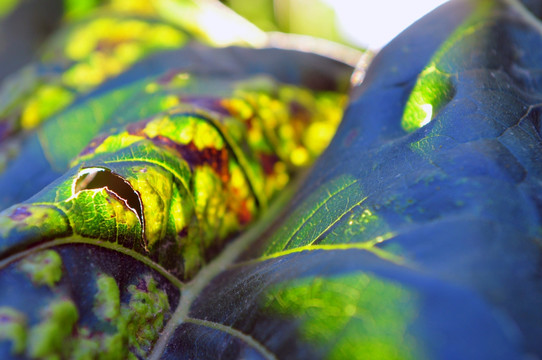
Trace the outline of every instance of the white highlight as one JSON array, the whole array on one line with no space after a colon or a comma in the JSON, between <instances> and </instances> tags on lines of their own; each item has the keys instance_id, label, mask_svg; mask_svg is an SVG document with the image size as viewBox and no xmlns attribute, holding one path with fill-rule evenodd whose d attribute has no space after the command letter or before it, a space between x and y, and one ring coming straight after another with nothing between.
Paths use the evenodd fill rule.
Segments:
<instances>
[{"instance_id":1,"label":"white highlight","mask_svg":"<svg viewBox=\"0 0 542 360\"><path fill-rule=\"evenodd\" d=\"M72 195L64 201L67 202L77 197L79 193L76 189L77 182L81 177L85 175L94 174L101 171L105 171L105 169L104 168L94 167L88 167L90 168L85 168L80 170L77 175L73 180L71 190L72 188ZM91 181L94 176L91 176L89 179L87 176L87 183Z\"/></svg>"},{"instance_id":2,"label":"white highlight","mask_svg":"<svg viewBox=\"0 0 542 360\"><path fill-rule=\"evenodd\" d=\"M425 118L424 118L420 124L420 127L427 125L431 120L432 118L433 108L431 104L424 104L420 106L422 109L426 114Z\"/></svg>"},{"instance_id":3,"label":"white highlight","mask_svg":"<svg viewBox=\"0 0 542 360\"><path fill-rule=\"evenodd\" d=\"M414 1L396 0L359 0L355 1L349 0L323 0L330 6L335 9L338 18L338 22L345 37L357 45L374 50L380 49L411 24L438 6L446 2L446 0L418 0Z\"/></svg>"}]
</instances>

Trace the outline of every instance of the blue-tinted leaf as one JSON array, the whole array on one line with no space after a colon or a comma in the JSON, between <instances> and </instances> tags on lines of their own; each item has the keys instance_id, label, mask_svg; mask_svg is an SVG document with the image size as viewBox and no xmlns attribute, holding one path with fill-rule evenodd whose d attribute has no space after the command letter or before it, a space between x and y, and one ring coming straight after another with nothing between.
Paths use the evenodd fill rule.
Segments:
<instances>
[{"instance_id":1,"label":"blue-tinted leaf","mask_svg":"<svg viewBox=\"0 0 542 360\"><path fill-rule=\"evenodd\" d=\"M170 184L187 173L186 158L172 159L161 152L172 144L168 141L143 148L119 140L147 134L151 123L167 134L167 123L152 116L161 102L142 96L141 88L153 90L169 60L161 57L142 64L83 99L71 111L83 110L93 101L107 103L116 90L131 89L128 98L146 100L127 102L120 112L111 109L99 131L108 129L107 136L95 138L73 164L83 163L83 171L76 168L48 188L33 205L50 217L66 215L72 222L57 221L58 227L23 228L26 238L20 239L18 224L34 215L34 209L18 206L4 213L7 222L0 281L3 288L21 289L23 301L16 303L13 289L0 302L2 350L38 357L87 355L92 359L100 350L120 359L130 354L151 359L204 358L467 359L522 359L541 356L540 259L540 89L538 69L541 60L539 7L511 1L456 1L442 7L400 35L375 58L364 81L353 89L350 104L336 137L289 202L286 189L256 225L204 260L209 262L182 284L160 253L144 253L152 244L126 230L143 225L142 218L152 218L130 193L140 185L137 172L114 161L131 159L133 167L155 158L168 171L160 184ZM289 70L269 49L269 58L238 57L250 75L260 64L278 79ZM118 237L109 237L107 215L118 207L132 218L134 227L118 220L115 224ZM70 186L82 191L96 191L95 199L82 201L72 214ZM213 103L200 96L206 89L186 87L201 98L188 104L213 112ZM203 84L217 79L232 64L226 61L220 71L196 78ZM111 182L111 188L102 187L83 176L93 174ZM104 221L93 224L93 204L100 204ZM150 119L138 121L135 132L127 131L139 115L148 115ZM234 139L242 139L233 127L223 132ZM224 91L224 82L216 81L214 91ZM184 253L184 261L203 260ZM142 204L154 197L140 193ZM118 178L130 183L125 193ZM296 65L293 77L304 73ZM170 194L162 186L155 193ZM39 292L39 300L28 300ZM60 350L60 339L68 346ZM130 136L117 137L125 130Z\"/></svg>"}]
</instances>

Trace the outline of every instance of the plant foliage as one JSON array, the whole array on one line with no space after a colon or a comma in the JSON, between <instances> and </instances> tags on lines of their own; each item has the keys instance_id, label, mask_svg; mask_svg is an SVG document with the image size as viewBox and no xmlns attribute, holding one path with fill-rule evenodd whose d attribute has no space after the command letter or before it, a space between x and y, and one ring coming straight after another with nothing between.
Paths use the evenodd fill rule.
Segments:
<instances>
[{"instance_id":1,"label":"plant foliage","mask_svg":"<svg viewBox=\"0 0 542 360\"><path fill-rule=\"evenodd\" d=\"M174 24L160 12L146 14L154 19L132 20L130 15L108 16L115 6L78 17L47 46L41 61L16 73L0 88L2 173L0 199L5 209L0 215L0 349L1 358L60 359L328 358L333 359L522 359L542 356L540 263L542 147L540 124L541 7L535 1L455 1L439 8L400 35L374 58L363 81L350 90L349 102L334 139L322 155L342 114L346 80L352 70L349 66L319 55L288 50L236 48L214 49L191 43L203 33ZM146 36L111 39L112 33L98 31L100 22L122 28L128 22ZM301 170L318 158L308 173Z\"/></svg>"}]
</instances>

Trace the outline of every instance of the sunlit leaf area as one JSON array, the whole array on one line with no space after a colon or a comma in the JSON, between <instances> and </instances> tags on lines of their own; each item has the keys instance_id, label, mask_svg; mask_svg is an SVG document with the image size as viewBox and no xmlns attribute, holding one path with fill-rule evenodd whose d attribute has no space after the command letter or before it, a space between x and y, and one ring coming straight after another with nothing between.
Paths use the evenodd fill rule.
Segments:
<instances>
[{"instance_id":1,"label":"sunlit leaf area","mask_svg":"<svg viewBox=\"0 0 542 360\"><path fill-rule=\"evenodd\" d=\"M370 1L291 0L0 0L0 359L78 360L171 359L467 359L542 359L542 317L540 271L542 224L542 138L541 133L542 4L532 0Z\"/></svg>"}]
</instances>

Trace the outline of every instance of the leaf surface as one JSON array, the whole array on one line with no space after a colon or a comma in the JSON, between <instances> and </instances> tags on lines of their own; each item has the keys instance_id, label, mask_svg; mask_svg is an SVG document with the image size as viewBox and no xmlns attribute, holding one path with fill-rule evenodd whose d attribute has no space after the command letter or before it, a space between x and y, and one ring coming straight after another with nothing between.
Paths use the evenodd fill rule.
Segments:
<instances>
[{"instance_id":1,"label":"leaf surface","mask_svg":"<svg viewBox=\"0 0 542 360\"><path fill-rule=\"evenodd\" d=\"M96 358L104 351L112 358L134 357L155 359L202 358L301 358L418 359L422 358L515 359L540 356L539 256L540 252L540 161L538 54L541 35L536 6L512 1L457 1L444 5L399 36L374 59L364 81L352 90L349 106L337 133L329 147L295 189L280 187L266 172L262 154L274 154L287 168L296 166L298 142L288 143L263 126L266 144L233 121L224 121L224 111L240 120L248 109L235 100L243 99L263 119L271 99L225 95L243 88L249 94L280 94L282 75L290 82L307 86L306 80L289 78L288 67L265 58L279 50L189 50L213 54L249 54L235 58L239 65L260 64L275 80L250 77L261 71L241 66L243 75L219 77L221 70L189 72L193 84L170 76L163 82L170 59L166 55L142 63L85 98L55 119L67 124L77 111L87 120L97 116L92 104L114 104L115 91L130 91L120 107L110 107L102 123L77 150L58 150L57 163L68 165L67 151L75 151L74 167L25 204L4 210L0 285L9 290L1 300L0 349L4 353L39 358L51 355ZM235 210L215 216L233 190L219 191L212 187L238 167L259 210L272 193L280 194L253 227L223 246L228 236L220 236L228 214L241 214ZM228 172L222 172L219 160L205 153L212 143L214 157L227 148ZM307 103L312 120L329 113L315 102ZM295 123L296 106L282 97L290 116L283 124ZM181 104L175 111L161 104L173 94ZM307 74L297 53L293 76ZM315 60L313 70L326 69L326 60ZM329 64L328 81L341 78ZM208 97L228 100L217 107ZM182 232L181 222L199 235ZM203 179L205 191L198 191L198 178ZM295 99L305 99L305 92L295 92ZM188 144L198 150L182 154ZM174 76L187 73L175 67ZM175 253L184 263L170 260Z\"/></svg>"}]
</instances>

